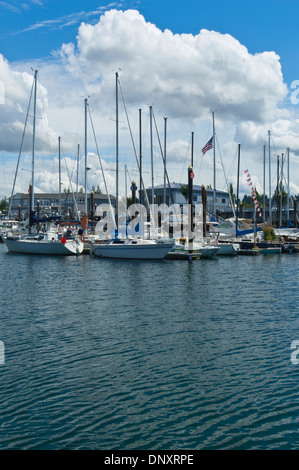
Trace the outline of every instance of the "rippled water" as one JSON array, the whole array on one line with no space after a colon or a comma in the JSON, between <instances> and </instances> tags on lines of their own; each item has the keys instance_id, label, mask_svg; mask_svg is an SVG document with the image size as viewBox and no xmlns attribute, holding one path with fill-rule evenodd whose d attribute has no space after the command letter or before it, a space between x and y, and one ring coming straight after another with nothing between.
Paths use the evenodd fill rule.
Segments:
<instances>
[{"instance_id":1,"label":"rippled water","mask_svg":"<svg viewBox=\"0 0 299 470\"><path fill-rule=\"evenodd\" d=\"M214 260L180 261L143 261L103 260L89 256L71 257L46 257L10 254L0 245L1 297L0 339L5 345L5 363L0 366L0 449L160 449L299 449L298 431L299 421L299 366L291 362L291 343L299 338L299 300L298 285L299 255L270 255L255 257L220 257Z\"/></svg>"}]
</instances>

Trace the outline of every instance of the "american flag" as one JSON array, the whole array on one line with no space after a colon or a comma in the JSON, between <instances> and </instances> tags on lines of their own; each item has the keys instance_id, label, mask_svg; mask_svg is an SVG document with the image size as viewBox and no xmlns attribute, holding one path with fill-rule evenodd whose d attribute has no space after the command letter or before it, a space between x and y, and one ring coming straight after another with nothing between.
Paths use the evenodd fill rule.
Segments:
<instances>
[{"instance_id":1,"label":"american flag","mask_svg":"<svg viewBox=\"0 0 299 470\"><path fill-rule=\"evenodd\" d=\"M202 149L203 156L208 150L209 150L213 148L213 136L205 145Z\"/></svg>"}]
</instances>

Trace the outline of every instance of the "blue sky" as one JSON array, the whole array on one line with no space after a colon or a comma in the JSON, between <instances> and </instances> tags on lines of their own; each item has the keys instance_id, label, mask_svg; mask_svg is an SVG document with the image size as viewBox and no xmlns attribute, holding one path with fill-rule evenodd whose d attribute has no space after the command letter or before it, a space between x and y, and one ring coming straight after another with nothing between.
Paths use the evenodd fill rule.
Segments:
<instances>
[{"instance_id":1,"label":"blue sky","mask_svg":"<svg viewBox=\"0 0 299 470\"><path fill-rule=\"evenodd\" d=\"M47 57L64 42L74 41L80 21L95 22L99 16L96 12L104 11L111 5L121 9L136 8L147 20L163 30L167 28L178 34L187 33L198 34L202 28L231 34L249 49L251 53L274 50L280 56L285 82L290 83L299 77L299 65L297 47L299 36L298 30L299 4L298 0L188 0L184 1L166 0L143 0L137 1L131 0L119 2L105 2L97 0L74 1L46 0L9 0L0 2L0 45L2 53L10 61Z\"/></svg>"},{"instance_id":2,"label":"blue sky","mask_svg":"<svg viewBox=\"0 0 299 470\"><path fill-rule=\"evenodd\" d=\"M276 154L291 148L293 192L299 192L298 178L299 168L299 95L292 101L292 83L299 79L299 62L297 58L299 5L299 0L185 0L121 0L117 1L0 0L0 86L3 82L6 93L6 107L0 107L0 151L7 178L6 189L0 188L0 194L7 193L11 183L32 77L31 67L38 67L42 94L39 113L43 113L43 120L38 122L46 141L37 147L41 154L46 147L50 156L56 158L57 135L62 135L65 148L69 153L80 138L78 116L82 114L82 98L87 95L95 109L100 110L94 117L101 141L104 163L111 168L114 160L113 115L114 71L120 68L129 110L135 117L135 135L138 131L137 107L145 108L152 103L162 126L164 114L169 116L168 154L171 179L183 182L190 149L190 133L195 130L196 156L196 184L212 184L211 158L201 156L201 148L211 136L211 109L216 109L216 125L223 162L218 161L217 174L218 189L226 189L226 184L221 167L226 167L228 180L236 184L236 163L237 143L241 142L244 165L248 166L260 193L262 182L262 150L267 138L267 131L271 129L273 170L271 185L275 187L275 170ZM50 191L53 178L44 170L37 179L40 190ZM157 177L155 181L160 185L161 159L156 145ZM94 172L93 179L90 171L90 184L98 184L99 173ZM127 149L121 157L124 164L132 151ZM113 188L114 174L110 173L108 179ZM248 189L245 182L241 188L244 192ZM126 10L136 10L133 15ZM133 158L128 164L133 168ZM89 152L96 152L94 145Z\"/></svg>"}]
</instances>

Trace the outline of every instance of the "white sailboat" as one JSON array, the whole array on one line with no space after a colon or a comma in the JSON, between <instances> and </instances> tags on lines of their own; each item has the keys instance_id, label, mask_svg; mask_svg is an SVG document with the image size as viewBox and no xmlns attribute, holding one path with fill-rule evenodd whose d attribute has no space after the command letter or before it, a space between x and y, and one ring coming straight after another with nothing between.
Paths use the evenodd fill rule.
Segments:
<instances>
[{"instance_id":1,"label":"white sailboat","mask_svg":"<svg viewBox=\"0 0 299 470\"><path fill-rule=\"evenodd\" d=\"M195 242L188 243L187 238L176 239L174 246L171 251L175 253L181 252L182 253L191 251L196 254L198 254L200 258L213 258L219 253L220 249L217 245L211 245L203 243Z\"/></svg>"},{"instance_id":2,"label":"white sailboat","mask_svg":"<svg viewBox=\"0 0 299 470\"><path fill-rule=\"evenodd\" d=\"M29 234L24 236L19 236L8 235L4 238L4 242L9 251L17 253L30 254L53 255L76 255L82 253L83 249L83 243L79 240L75 238L66 238L63 233L59 233L56 228L50 228L44 233Z\"/></svg>"},{"instance_id":3,"label":"white sailboat","mask_svg":"<svg viewBox=\"0 0 299 470\"><path fill-rule=\"evenodd\" d=\"M103 243L93 243L91 247L91 253L98 257L120 259L148 259L155 260L164 258L174 245L174 241L152 240L141 238L119 238L115 238ZM118 138L118 93L119 79L117 71L116 74L116 211L115 215L116 225L116 233L118 233L118 218L119 214L118 201L118 151L119 147ZM139 162L137 160L141 181L142 179Z\"/></svg>"},{"instance_id":4,"label":"white sailboat","mask_svg":"<svg viewBox=\"0 0 299 470\"><path fill-rule=\"evenodd\" d=\"M6 246L9 251L17 253L30 254L57 255L76 255L83 252L84 245L80 238L74 237L68 231L65 235L57 230L55 227L49 225L54 219L51 217L44 219L36 219L35 215L32 211L34 206L34 165L35 143L35 129L36 107L37 75L37 69L34 75L34 105L33 128L32 166L32 183L29 197L31 200L31 206L29 226L29 233L25 235L14 236L13 234L7 234L3 239ZM36 223L41 223L46 224L43 226L48 228L43 232L31 233L31 226Z\"/></svg>"},{"instance_id":5,"label":"white sailboat","mask_svg":"<svg viewBox=\"0 0 299 470\"><path fill-rule=\"evenodd\" d=\"M105 258L126 259L148 259L154 260L163 259L172 248L174 244L171 242L167 243L162 241L139 239L134 238L132 239L116 239L110 240L108 243L92 244L92 253L96 256Z\"/></svg>"}]
</instances>

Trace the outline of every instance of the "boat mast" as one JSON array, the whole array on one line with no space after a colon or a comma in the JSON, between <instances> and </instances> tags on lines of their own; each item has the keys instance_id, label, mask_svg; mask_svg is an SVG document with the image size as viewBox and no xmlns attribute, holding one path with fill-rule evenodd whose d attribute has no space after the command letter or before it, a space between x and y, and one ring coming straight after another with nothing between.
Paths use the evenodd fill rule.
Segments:
<instances>
[{"instance_id":1,"label":"boat mast","mask_svg":"<svg viewBox=\"0 0 299 470\"><path fill-rule=\"evenodd\" d=\"M280 202L280 217L279 219L280 227L282 227L282 197L283 179L283 173L284 157L284 153L282 153L281 165L280 182L279 194Z\"/></svg>"},{"instance_id":2,"label":"boat mast","mask_svg":"<svg viewBox=\"0 0 299 470\"><path fill-rule=\"evenodd\" d=\"M213 204L213 210L215 216L216 214L216 163L215 144L215 122L214 111L212 111L213 129L213 158L214 176L214 185Z\"/></svg>"},{"instance_id":3,"label":"boat mast","mask_svg":"<svg viewBox=\"0 0 299 470\"><path fill-rule=\"evenodd\" d=\"M87 214L87 110L88 100L89 99L85 98L85 139L85 184L85 214Z\"/></svg>"},{"instance_id":4,"label":"boat mast","mask_svg":"<svg viewBox=\"0 0 299 470\"><path fill-rule=\"evenodd\" d=\"M59 210L58 214L61 215L61 138L59 135L58 140L58 145L59 163Z\"/></svg>"},{"instance_id":5,"label":"boat mast","mask_svg":"<svg viewBox=\"0 0 299 470\"><path fill-rule=\"evenodd\" d=\"M78 196L79 180L79 162L80 148L80 144L78 144L77 149L77 170L76 187L76 199L78 203Z\"/></svg>"},{"instance_id":6,"label":"boat mast","mask_svg":"<svg viewBox=\"0 0 299 470\"><path fill-rule=\"evenodd\" d=\"M153 157L153 142L152 123L152 115L153 113L152 106L150 106L150 138L151 156L151 167L152 185L152 191L151 204L154 204L154 176Z\"/></svg>"},{"instance_id":7,"label":"boat mast","mask_svg":"<svg viewBox=\"0 0 299 470\"><path fill-rule=\"evenodd\" d=\"M271 200L271 164L270 147L270 129L268 132L268 141L269 159L269 215L270 219L272 217Z\"/></svg>"},{"instance_id":8,"label":"boat mast","mask_svg":"<svg viewBox=\"0 0 299 470\"><path fill-rule=\"evenodd\" d=\"M34 177L35 157L35 137L36 117L36 105L37 85L37 76L38 72L39 71L35 70L34 77L34 103L33 124L33 136L32 157L32 179L31 200L31 209L33 212L34 208Z\"/></svg>"},{"instance_id":9,"label":"boat mast","mask_svg":"<svg viewBox=\"0 0 299 470\"><path fill-rule=\"evenodd\" d=\"M279 163L279 155L277 155L277 181L276 198L276 212L277 224L277 228L279 228L279 209L278 211L279 205Z\"/></svg>"},{"instance_id":10,"label":"boat mast","mask_svg":"<svg viewBox=\"0 0 299 470\"><path fill-rule=\"evenodd\" d=\"M193 169L193 160L194 138L194 132L192 132L191 135L191 164L188 168L188 202L189 208L188 215L189 213L188 230L188 243L189 253L192 253L193 249L194 233L194 229L193 206L193 180L194 176Z\"/></svg>"},{"instance_id":11,"label":"boat mast","mask_svg":"<svg viewBox=\"0 0 299 470\"><path fill-rule=\"evenodd\" d=\"M163 199L163 203L166 204L166 143L167 125L167 117L164 117L164 186Z\"/></svg>"},{"instance_id":12,"label":"boat mast","mask_svg":"<svg viewBox=\"0 0 299 470\"><path fill-rule=\"evenodd\" d=\"M140 178L139 179L139 203L141 206L142 202L142 122L141 115L142 109L139 109L139 162L140 166L139 171Z\"/></svg>"},{"instance_id":13,"label":"boat mast","mask_svg":"<svg viewBox=\"0 0 299 470\"><path fill-rule=\"evenodd\" d=\"M126 237L127 235L127 166L125 163L125 221L126 233Z\"/></svg>"},{"instance_id":14,"label":"boat mast","mask_svg":"<svg viewBox=\"0 0 299 470\"><path fill-rule=\"evenodd\" d=\"M263 222L265 225L265 213L266 209L265 198L265 190L266 192L265 183L265 170L266 152L266 146L264 143L263 152Z\"/></svg>"},{"instance_id":15,"label":"boat mast","mask_svg":"<svg viewBox=\"0 0 299 470\"><path fill-rule=\"evenodd\" d=\"M289 211L290 207L289 202L289 148L287 148L287 221L289 221Z\"/></svg>"},{"instance_id":16,"label":"boat mast","mask_svg":"<svg viewBox=\"0 0 299 470\"><path fill-rule=\"evenodd\" d=\"M118 72L116 72L116 123L116 208L115 213L116 227L118 230L118 179L118 175L119 171L118 167L119 163L119 145L118 124L119 119L118 114Z\"/></svg>"},{"instance_id":17,"label":"boat mast","mask_svg":"<svg viewBox=\"0 0 299 470\"><path fill-rule=\"evenodd\" d=\"M25 122L22 137L17 164L12 189L8 212L8 217L11 216L11 212L13 199L14 192L19 165L23 146L26 128L29 115L30 108L32 96L34 88L35 82L35 76L34 78L30 95Z\"/></svg>"},{"instance_id":18,"label":"boat mast","mask_svg":"<svg viewBox=\"0 0 299 470\"><path fill-rule=\"evenodd\" d=\"M239 197L239 180L240 162L240 144L238 144L238 162L237 179L237 202L236 219L236 238L238 235L238 212L239 203L238 205Z\"/></svg>"}]
</instances>

